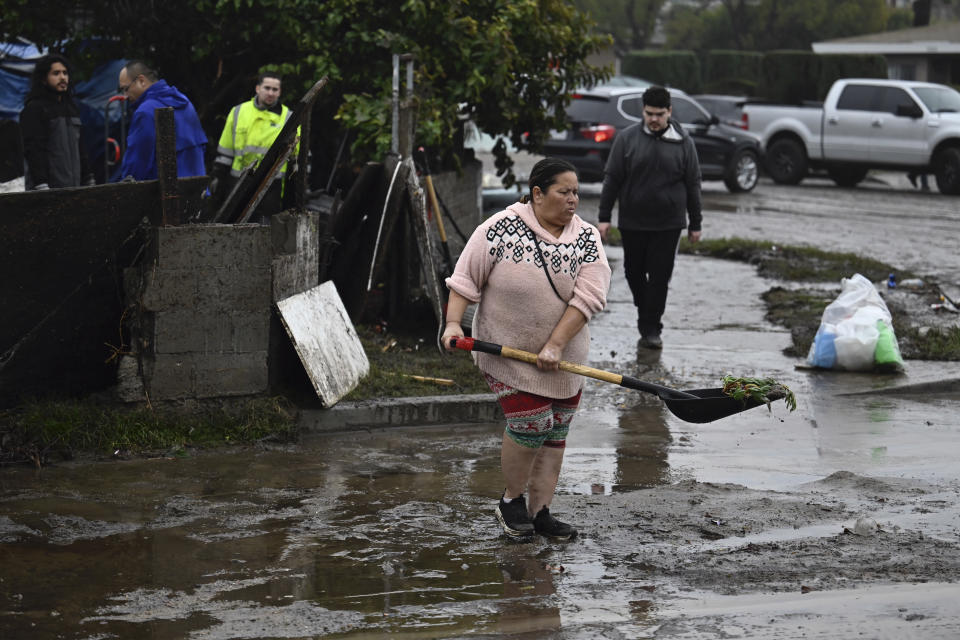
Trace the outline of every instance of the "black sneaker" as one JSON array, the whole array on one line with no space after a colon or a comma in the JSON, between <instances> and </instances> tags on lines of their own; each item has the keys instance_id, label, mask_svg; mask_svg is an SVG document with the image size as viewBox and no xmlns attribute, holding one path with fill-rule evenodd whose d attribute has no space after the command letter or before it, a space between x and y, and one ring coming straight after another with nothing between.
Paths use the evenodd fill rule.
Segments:
<instances>
[{"instance_id":1,"label":"black sneaker","mask_svg":"<svg viewBox=\"0 0 960 640\"><path fill-rule=\"evenodd\" d=\"M661 337L656 334L649 334L651 335L642 336L640 342L641 346L650 349L659 350L663 348L663 343Z\"/></svg>"},{"instance_id":2,"label":"black sneaker","mask_svg":"<svg viewBox=\"0 0 960 640\"><path fill-rule=\"evenodd\" d=\"M543 507L537 514L533 521L533 527L537 533L553 540L560 541L571 540L577 536L577 530L572 526L558 520L551 515L547 507Z\"/></svg>"},{"instance_id":3,"label":"black sneaker","mask_svg":"<svg viewBox=\"0 0 960 640\"><path fill-rule=\"evenodd\" d=\"M534 532L534 525L528 513L525 501L525 497L522 495L513 499L508 503L501 499L496 509L496 516L507 534L513 537L525 537L532 536Z\"/></svg>"}]
</instances>

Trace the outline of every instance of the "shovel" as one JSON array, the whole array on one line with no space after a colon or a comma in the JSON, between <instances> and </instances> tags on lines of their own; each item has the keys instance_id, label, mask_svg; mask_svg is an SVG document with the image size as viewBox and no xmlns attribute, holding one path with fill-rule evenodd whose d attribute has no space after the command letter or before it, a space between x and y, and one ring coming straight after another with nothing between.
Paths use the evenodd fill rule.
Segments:
<instances>
[{"instance_id":1,"label":"shovel","mask_svg":"<svg viewBox=\"0 0 960 640\"><path fill-rule=\"evenodd\" d=\"M560 370L613 383L624 387L657 395L674 415L689 423L708 423L759 406L767 405L752 398L739 400L725 394L721 388L682 391L643 381L634 377L613 373L579 364L563 361L558 364ZM476 351L522 361L535 365L537 361L536 354L497 344L464 337L451 339L452 346L467 351Z\"/></svg>"}]
</instances>

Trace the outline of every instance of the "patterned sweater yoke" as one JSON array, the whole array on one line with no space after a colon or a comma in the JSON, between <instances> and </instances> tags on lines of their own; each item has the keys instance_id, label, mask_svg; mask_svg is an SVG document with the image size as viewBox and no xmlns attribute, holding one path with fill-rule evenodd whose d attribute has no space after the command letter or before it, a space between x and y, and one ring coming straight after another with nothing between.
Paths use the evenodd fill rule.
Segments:
<instances>
[{"instance_id":1,"label":"patterned sweater yoke","mask_svg":"<svg viewBox=\"0 0 960 640\"><path fill-rule=\"evenodd\" d=\"M488 228L486 238L490 245L489 252L497 263L508 260L516 264L531 261L538 269L542 269L545 261L551 276L575 280L583 264L598 262L601 249L594 231L589 227L583 226L579 228L575 239L565 242L560 239L551 238L552 242L541 239L533 229L525 223L521 216L515 214L501 218Z\"/></svg>"}]
</instances>

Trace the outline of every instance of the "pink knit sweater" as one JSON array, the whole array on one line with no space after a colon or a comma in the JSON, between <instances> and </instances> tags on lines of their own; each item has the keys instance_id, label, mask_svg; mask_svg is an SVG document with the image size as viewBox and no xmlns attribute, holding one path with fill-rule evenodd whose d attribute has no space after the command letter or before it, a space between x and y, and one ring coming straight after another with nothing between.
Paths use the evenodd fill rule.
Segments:
<instances>
[{"instance_id":1,"label":"pink knit sweater","mask_svg":"<svg viewBox=\"0 0 960 640\"><path fill-rule=\"evenodd\" d=\"M472 329L472 337L536 353L540 351L569 305L579 309L588 319L605 307L611 272L597 229L576 215L564 228L559 238L555 238L539 224L530 204L517 203L487 219L475 230L460 256L453 275L446 280L447 287L473 302L479 302ZM475 362L482 371L511 386L530 393L561 399L575 395L584 384L581 376L560 371L544 372L527 363L482 353L474 353ZM585 364L589 347L589 329L585 326L563 350L562 360ZM548 282L534 243L534 233L554 284L563 299L559 299Z\"/></svg>"}]
</instances>

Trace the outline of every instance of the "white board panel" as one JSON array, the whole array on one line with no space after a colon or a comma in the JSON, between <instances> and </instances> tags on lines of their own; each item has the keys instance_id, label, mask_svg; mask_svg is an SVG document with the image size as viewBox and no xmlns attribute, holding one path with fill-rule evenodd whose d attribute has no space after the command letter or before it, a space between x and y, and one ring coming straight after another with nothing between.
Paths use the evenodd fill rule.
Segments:
<instances>
[{"instance_id":1,"label":"white board panel","mask_svg":"<svg viewBox=\"0 0 960 640\"><path fill-rule=\"evenodd\" d=\"M306 291L277 302L283 324L323 406L328 408L332 406L353 389L369 372L369 362L361 343L332 280Z\"/></svg>"}]
</instances>

